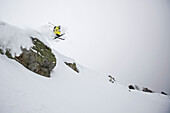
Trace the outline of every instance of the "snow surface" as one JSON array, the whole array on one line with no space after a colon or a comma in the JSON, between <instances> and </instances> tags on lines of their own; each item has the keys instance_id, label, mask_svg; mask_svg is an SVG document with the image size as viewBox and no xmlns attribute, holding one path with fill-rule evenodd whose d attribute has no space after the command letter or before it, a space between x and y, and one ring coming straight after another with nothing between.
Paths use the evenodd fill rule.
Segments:
<instances>
[{"instance_id":1,"label":"snow surface","mask_svg":"<svg viewBox=\"0 0 170 113\"><path fill-rule=\"evenodd\" d=\"M170 97L161 94L153 93L148 93L137 91L129 91L127 86L122 85L118 82L113 83L109 82L108 76L101 74L79 65L78 66L80 73L77 73L74 71L64 63L65 61L70 62L75 62L74 60L64 56L59 53L53 48L53 52L57 58L57 65L52 72L50 78L44 77L30 71L20 64L14 60L10 59L5 56L0 54L0 113L170 113ZM16 30L18 34L9 35L5 30L3 33L5 38L0 37L0 43L5 44L4 47L9 47L14 51L19 49L18 45L21 40L9 40L10 38L15 37L20 37L20 33L25 32L28 34L30 33L22 30L20 31L17 27L14 31ZM26 42L28 41L27 36L21 38ZM46 41L45 35L41 34L44 39L40 39ZM3 42L6 41L10 41L10 45ZM49 42L49 43L53 40L47 40L46 43ZM22 46L26 47L25 42ZM31 47L31 42L28 46ZM1 30L0 33L1 36Z\"/></svg>"},{"instance_id":2,"label":"snow surface","mask_svg":"<svg viewBox=\"0 0 170 113\"><path fill-rule=\"evenodd\" d=\"M4 50L5 52L7 49L11 51L12 56L19 55L21 52L21 47L24 48L30 49L28 48L32 47L32 43L31 38L30 40L28 33L27 35L26 31L23 30L15 27L4 22L3 23L0 19L0 49Z\"/></svg>"}]
</instances>

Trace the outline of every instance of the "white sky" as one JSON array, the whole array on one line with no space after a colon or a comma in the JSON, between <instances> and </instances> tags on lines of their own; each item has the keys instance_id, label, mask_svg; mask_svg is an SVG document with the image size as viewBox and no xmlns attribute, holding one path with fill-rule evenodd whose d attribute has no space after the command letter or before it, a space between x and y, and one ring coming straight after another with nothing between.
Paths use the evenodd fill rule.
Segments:
<instances>
[{"instance_id":1,"label":"white sky","mask_svg":"<svg viewBox=\"0 0 170 113\"><path fill-rule=\"evenodd\" d=\"M33 28L39 27L50 22L68 27L69 36L66 41L60 42L56 44L56 49L65 55L71 57L84 66L103 73L114 75L118 81L124 84L128 84L133 83L139 85L148 87L154 90L163 91L170 93L170 18L170 0L0 0L0 19L6 22L20 27L27 26Z\"/></svg>"}]
</instances>

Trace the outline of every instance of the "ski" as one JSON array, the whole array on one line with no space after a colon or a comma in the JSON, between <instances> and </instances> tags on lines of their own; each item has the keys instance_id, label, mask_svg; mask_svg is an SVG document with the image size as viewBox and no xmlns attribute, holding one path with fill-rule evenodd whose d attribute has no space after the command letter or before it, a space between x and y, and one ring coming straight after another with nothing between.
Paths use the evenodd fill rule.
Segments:
<instances>
[{"instance_id":1,"label":"ski","mask_svg":"<svg viewBox=\"0 0 170 113\"><path fill-rule=\"evenodd\" d=\"M65 39L58 37L53 38L56 39L65 40Z\"/></svg>"}]
</instances>

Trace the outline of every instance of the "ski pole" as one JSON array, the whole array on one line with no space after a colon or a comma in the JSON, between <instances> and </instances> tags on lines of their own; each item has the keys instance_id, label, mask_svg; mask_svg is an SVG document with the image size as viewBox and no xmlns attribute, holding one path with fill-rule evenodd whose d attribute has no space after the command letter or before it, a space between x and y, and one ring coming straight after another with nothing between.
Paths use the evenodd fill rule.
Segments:
<instances>
[{"instance_id":1,"label":"ski pole","mask_svg":"<svg viewBox=\"0 0 170 113\"><path fill-rule=\"evenodd\" d=\"M49 27L53 28L53 27L49 25Z\"/></svg>"},{"instance_id":2,"label":"ski pole","mask_svg":"<svg viewBox=\"0 0 170 113\"><path fill-rule=\"evenodd\" d=\"M55 26L55 25L49 22L48 22L50 25Z\"/></svg>"}]
</instances>

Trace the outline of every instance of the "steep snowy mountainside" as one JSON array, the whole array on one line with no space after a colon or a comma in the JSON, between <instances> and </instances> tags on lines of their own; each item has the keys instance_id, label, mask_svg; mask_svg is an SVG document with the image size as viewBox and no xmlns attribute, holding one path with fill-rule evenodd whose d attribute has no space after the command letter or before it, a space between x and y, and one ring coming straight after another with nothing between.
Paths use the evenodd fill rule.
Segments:
<instances>
[{"instance_id":1,"label":"steep snowy mountainside","mask_svg":"<svg viewBox=\"0 0 170 113\"><path fill-rule=\"evenodd\" d=\"M72 59L64 58L59 57L63 56L55 52L55 54L59 60L57 66L52 73L51 78L46 78L38 75L28 70L21 65L15 61L9 59L5 56L0 55L1 78L0 81L0 112L5 113L16 113L20 112L39 113L68 113L66 112L73 113L114 113L112 112L121 113L125 112L130 113L169 113L170 103L170 97L159 94L152 94L135 91L130 92L126 87L116 82L114 83L109 82L108 78L105 76L85 68L79 66L80 73L77 73L67 66L65 65L64 61L66 60L72 62Z\"/></svg>"},{"instance_id":2,"label":"steep snowy mountainside","mask_svg":"<svg viewBox=\"0 0 170 113\"><path fill-rule=\"evenodd\" d=\"M80 65L73 59L64 56L59 53L52 47L51 47L54 54L57 59L56 67L52 70L50 78L43 77L27 69L22 65L14 60L8 58L4 55L0 55L0 113L170 113L170 97L161 94L155 93L145 93L145 92L129 90L128 87L123 85L116 81L111 83L107 75L101 74L84 67ZM0 36L0 42L4 44L5 49L9 47L15 49L13 53L17 53L16 48L21 48L17 45L21 45L26 43L20 43L20 32L26 32L26 34L33 35L37 35L37 38L41 38L47 43L53 40L47 40L47 34L40 34L35 32L32 34L32 30L25 31L12 27L17 33L9 36L8 32L1 30L4 34L5 38ZM65 62L72 63L76 63L79 73L76 72L65 64ZM22 37L22 42L28 41L27 35ZM30 48L32 43L28 44ZM27 44L22 46L25 48ZM11 39L14 37L15 40ZM17 38L19 34L19 38Z\"/></svg>"}]
</instances>

